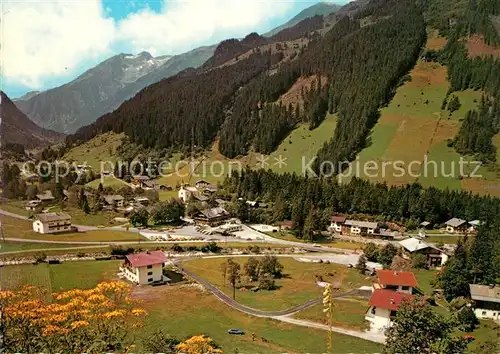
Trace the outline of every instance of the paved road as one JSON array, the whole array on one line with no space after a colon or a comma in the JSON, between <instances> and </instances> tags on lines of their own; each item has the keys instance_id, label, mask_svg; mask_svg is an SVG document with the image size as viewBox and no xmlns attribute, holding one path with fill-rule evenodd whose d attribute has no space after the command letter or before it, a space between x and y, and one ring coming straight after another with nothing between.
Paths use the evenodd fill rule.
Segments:
<instances>
[{"instance_id":1,"label":"paved road","mask_svg":"<svg viewBox=\"0 0 500 354\"><path fill-rule=\"evenodd\" d=\"M169 233L173 236L204 237L205 239L197 242L207 242L208 239L213 239L219 243L225 242L264 243L286 245L292 247L297 247L312 252L323 252L347 254L355 254L352 250L319 246L314 246L299 242L288 241L274 238L251 228L243 224L243 231L234 233L239 237L226 237L218 235L213 235L207 236L195 231L193 226L177 229L173 232L162 232L151 230L140 230L136 228L129 228L128 232L146 234L153 234L162 235ZM81 242L75 241L55 241L43 239L26 239L11 237L6 237L5 241L57 244L90 245L120 245L137 244L139 241L122 241L118 242L106 241L85 241ZM114 230L127 231L125 228L118 226L112 227L98 228L94 226L82 225L73 225L81 231L102 230ZM28 220L26 216L13 213L0 209L0 214L14 218ZM178 243L183 241L142 241L139 243ZM183 242L195 242L188 239Z\"/></svg>"},{"instance_id":2,"label":"paved road","mask_svg":"<svg viewBox=\"0 0 500 354\"><path fill-rule=\"evenodd\" d=\"M296 325L325 330L330 330L337 333L356 337L370 341L380 343L385 343L385 336L378 334L368 332L349 330L338 327L331 327L318 323L302 320L295 319L289 316L322 302L321 298L311 300L301 305L281 311L264 311L251 308L243 305L234 300L212 284L182 266L181 261L178 260L175 264L184 274L192 278L210 292L227 305L239 311L255 316L269 318ZM355 290L347 292L341 293L334 295L334 298L338 298L351 295L359 294L359 290Z\"/></svg>"}]
</instances>

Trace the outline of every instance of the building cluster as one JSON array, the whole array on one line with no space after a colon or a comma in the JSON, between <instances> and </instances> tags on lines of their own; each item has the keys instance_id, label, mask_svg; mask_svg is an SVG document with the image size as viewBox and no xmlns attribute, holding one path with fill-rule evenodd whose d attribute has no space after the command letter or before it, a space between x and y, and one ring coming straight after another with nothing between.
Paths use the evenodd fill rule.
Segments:
<instances>
[{"instance_id":1,"label":"building cluster","mask_svg":"<svg viewBox=\"0 0 500 354\"><path fill-rule=\"evenodd\" d=\"M370 331L382 333L391 326L394 318L403 301L412 301L414 289L418 287L418 283L413 272L409 272L388 270L377 270L378 281L373 284L373 292L369 302L369 309L364 317L370 324Z\"/></svg>"},{"instance_id":2,"label":"building cluster","mask_svg":"<svg viewBox=\"0 0 500 354\"><path fill-rule=\"evenodd\" d=\"M331 219L331 223L329 229L331 231L342 235L365 236L374 236L382 238L388 238L390 239L398 236L400 232L389 230L385 228L382 228L379 222L365 221L349 219L343 216L337 216L333 215Z\"/></svg>"}]
</instances>

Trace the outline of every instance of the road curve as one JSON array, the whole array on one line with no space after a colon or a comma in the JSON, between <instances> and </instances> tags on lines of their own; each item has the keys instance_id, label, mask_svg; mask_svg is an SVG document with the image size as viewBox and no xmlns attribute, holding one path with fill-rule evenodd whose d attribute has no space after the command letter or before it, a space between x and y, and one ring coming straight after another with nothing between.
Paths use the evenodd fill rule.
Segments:
<instances>
[{"instance_id":1,"label":"road curve","mask_svg":"<svg viewBox=\"0 0 500 354\"><path fill-rule=\"evenodd\" d=\"M192 278L215 296L221 301L227 305L239 311L253 316L269 318L296 325L325 330L330 330L337 333L357 337L366 340L378 343L385 343L385 336L380 334L360 331L350 330L338 327L330 327L326 325L314 322L292 318L291 315L322 302L321 298L311 300L301 305L279 311L264 311L248 307L241 304L234 300L219 289L210 283L182 266L181 261L173 262L180 270L184 274ZM352 291L335 294L333 298L339 298L351 295L360 294L358 289Z\"/></svg>"}]
</instances>

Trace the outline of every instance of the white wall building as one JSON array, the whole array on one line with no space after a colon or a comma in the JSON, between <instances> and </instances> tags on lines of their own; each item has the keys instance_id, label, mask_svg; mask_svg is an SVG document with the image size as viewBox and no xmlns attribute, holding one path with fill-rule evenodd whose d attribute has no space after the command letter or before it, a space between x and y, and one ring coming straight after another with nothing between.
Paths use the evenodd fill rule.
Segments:
<instances>
[{"instance_id":1,"label":"white wall building","mask_svg":"<svg viewBox=\"0 0 500 354\"><path fill-rule=\"evenodd\" d=\"M163 276L163 270L164 264L167 260L167 259L163 251L148 251L135 254L127 255L124 263L120 268L121 275L131 282L140 285L149 284L156 281L169 280L168 278Z\"/></svg>"},{"instance_id":2,"label":"white wall building","mask_svg":"<svg viewBox=\"0 0 500 354\"><path fill-rule=\"evenodd\" d=\"M381 289L389 290L403 293L412 294L413 288L417 288L418 284L413 272L398 271L388 270L377 270L378 282L377 286Z\"/></svg>"},{"instance_id":3,"label":"white wall building","mask_svg":"<svg viewBox=\"0 0 500 354\"><path fill-rule=\"evenodd\" d=\"M474 302L473 308L477 318L484 319L490 319L499 323L500 323L500 286L491 286L485 285L469 284L470 289L471 297Z\"/></svg>"},{"instance_id":4,"label":"white wall building","mask_svg":"<svg viewBox=\"0 0 500 354\"><path fill-rule=\"evenodd\" d=\"M370 323L370 331L380 333L382 333L392 325L392 320L395 316L403 300L410 300L414 297L412 295L383 289L376 289L371 296L369 304L370 308L365 315L365 319Z\"/></svg>"},{"instance_id":5,"label":"white wall building","mask_svg":"<svg viewBox=\"0 0 500 354\"><path fill-rule=\"evenodd\" d=\"M182 200L185 203L187 203L193 195L198 193L198 189L195 187L187 186L183 186L179 189L178 194L178 198Z\"/></svg>"},{"instance_id":6,"label":"white wall building","mask_svg":"<svg viewBox=\"0 0 500 354\"><path fill-rule=\"evenodd\" d=\"M63 232L67 232L71 231L71 217L68 213L61 212L57 213L51 213L37 214L33 223L33 231L44 234L50 234Z\"/></svg>"}]
</instances>

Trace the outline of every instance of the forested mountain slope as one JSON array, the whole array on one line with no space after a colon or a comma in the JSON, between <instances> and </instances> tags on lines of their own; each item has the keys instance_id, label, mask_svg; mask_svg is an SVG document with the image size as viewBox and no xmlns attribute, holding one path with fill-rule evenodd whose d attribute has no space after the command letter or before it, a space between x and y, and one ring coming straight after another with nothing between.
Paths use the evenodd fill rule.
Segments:
<instances>
[{"instance_id":1,"label":"forested mountain slope","mask_svg":"<svg viewBox=\"0 0 500 354\"><path fill-rule=\"evenodd\" d=\"M149 147L178 149L193 144L207 148L216 136L220 135L220 152L229 157L246 153L250 148L269 153L298 122L308 122L313 128L323 120L327 112L339 112L340 139L348 144L339 151L334 151L337 147L323 149L323 157L353 155L373 121L377 109L385 100L402 75L413 65L425 37L425 29L421 9L410 0L378 0L372 2L366 9L342 18L323 36L310 28L323 28L323 18L308 19L274 36L277 44L286 39L296 38L297 34L306 35L309 45L297 53L295 60L280 62L283 57L279 50L259 50L263 43L268 44L270 40L252 33L242 41L230 40L224 42L216 49L215 54L202 69L183 73L145 89L114 112L100 118L95 124L81 129L67 140L70 144L91 138L103 131L125 132L134 142ZM273 103L292 86L299 77L315 75L326 78L326 82L319 82L304 93L306 104L302 107L291 105L287 107ZM233 65L214 68L218 64L253 47L253 55L236 61ZM369 16L371 25L361 27L361 20Z\"/></svg>"},{"instance_id":2,"label":"forested mountain slope","mask_svg":"<svg viewBox=\"0 0 500 354\"><path fill-rule=\"evenodd\" d=\"M31 148L42 147L56 143L62 142L64 139L64 135L59 133L41 128L34 123L20 111L17 108L7 95L2 91L0 94L0 113L1 111L0 137L3 149L9 144L18 144L22 145L26 148Z\"/></svg>"},{"instance_id":3,"label":"forested mountain slope","mask_svg":"<svg viewBox=\"0 0 500 354\"><path fill-rule=\"evenodd\" d=\"M152 57L148 52L143 52L136 55L122 54L111 57L67 84L33 95L25 96L15 102L16 106L28 116L33 121L43 127L66 133L73 133L79 128L94 122L101 115L116 109L119 105L145 87L164 78L172 76L189 67L197 67L203 64L213 53L214 47L201 47L190 52L174 56Z\"/></svg>"}]
</instances>

